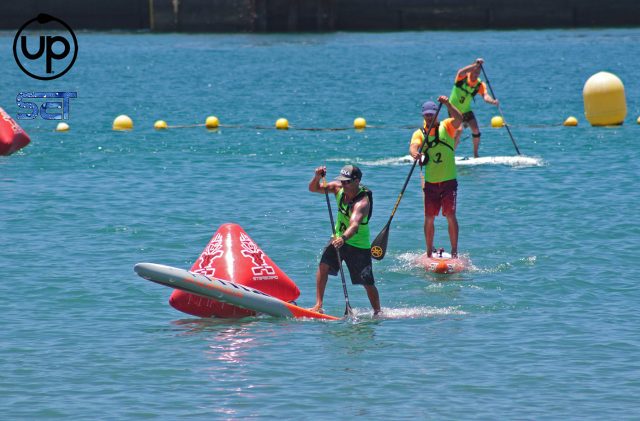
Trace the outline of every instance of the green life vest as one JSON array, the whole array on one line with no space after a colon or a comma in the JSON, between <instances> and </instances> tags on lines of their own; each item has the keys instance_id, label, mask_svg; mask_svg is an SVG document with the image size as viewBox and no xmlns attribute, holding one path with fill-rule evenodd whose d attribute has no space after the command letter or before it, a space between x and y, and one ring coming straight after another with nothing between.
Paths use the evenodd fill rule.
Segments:
<instances>
[{"instance_id":1,"label":"green life vest","mask_svg":"<svg viewBox=\"0 0 640 421\"><path fill-rule=\"evenodd\" d=\"M482 85L482 82L480 78L477 79L477 84L473 87L469 86L467 76L465 78L455 83L450 96L450 101L462 114L471 111L471 100L474 99L479 90Z\"/></svg>"},{"instance_id":2,"label":"green life vest","mask_svg":"<svg viewBox=\"0 0 640 421\"><path fill-rule=\"evenodd\" d=\"M432 183L445 181L457 178L455 159L455 139L448 134L446 129L443 124L438 123L436 130L435 136L428 136L425 129L421 128L424 139L423 151L425 151L426 162L425 169L425 181Z\"/></svg>"},{"instance_id":3,"label":"green life vest","mask_svg":"<svg viewBox=\"0 0 640 421\"><path fill-rule=\"evenodd\" d=\"M362 220L359 226L358 232L345 242L354 247L365 249L371 248L370 241L370 232L368 223L372 214L373 203L372 192L361 184L358 194L350 203L346 203L344 199L344 189L342 188L338 191L336 198L338 206L338 212L335 229L337 236L341 236L348 227L350 223L350 219L354 205L365 196L369 198L369 213Z\"/></svg>"}]
</instances>

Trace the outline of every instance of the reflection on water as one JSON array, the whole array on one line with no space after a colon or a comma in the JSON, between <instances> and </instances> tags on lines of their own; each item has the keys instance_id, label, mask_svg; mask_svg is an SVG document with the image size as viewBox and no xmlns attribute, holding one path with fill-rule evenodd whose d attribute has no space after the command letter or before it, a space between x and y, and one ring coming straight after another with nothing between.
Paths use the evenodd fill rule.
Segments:
<instances>
[{"instance_id":1,"label":"reflection on water","mask_svg":"<svg viewBox=\"0 0 640 421\"><path fill-rule=\"evenodd\" d=\"M230 326L236 327L242 325L255 323L259 317L245 317L247 318L235 319L209 318L195 318L174 320L172 324L178 327L181 334L197 334L205 331L216 330L222 327L222 328Z\"/></svg>"},{"instance_id":2,"label":"reflection on water","mask_svg":"<svg viewBox=\"0 0 640 421\"><path fill-rule=\"evenodd\" d=\"M263 329L255 329L256 327L265 326L261 320L261 316L238 319L223 319L213 318L191 319L183 319L172 322L181 328L181 334L186 335L195 335L203 333L210 333L214 334L205 338L209 343L207 353L207 359L227 363L242 364L247 351L256 346L251 344L256 340L256 336L260 335L269 334L264 332ZM277 320L267 316L263 316L265 320Z\"/></svg>"},{"instance_id":3,"label":"reflection on water","mask_svg":"<svg viewBox=\"0 0 640 421\"><path fill-rule=\"evenodd\" d=\"M208 346L209 350L205 351L209 359L226 363L243 364L243 360L246 356L249 350L255 346L253 343L255 340L254 333L246 327L229 327L218 331L213 337L207 338L212 343Z\"/></svg>"},{"instance_id":4,"label":"reflection on water","mask_svg":"<svg viewBox=\"0 0 640 421\"><path fill-rule=\"evenodd\" d=\"M222 323L215 323L203 331L209 334L204 339L207 345L204 355L209 364L201 369L207 373L209 380L209 406L214 413L230 416L237 414L237 402L247 401L256 398L255 389L260 386L260 382L255 375L255 369L265 363L261 359L261 346L265 345L265 337L277 336L281 326L269 327L260 321L255 320L229 321Z\"/></svg>"}]
</instances>

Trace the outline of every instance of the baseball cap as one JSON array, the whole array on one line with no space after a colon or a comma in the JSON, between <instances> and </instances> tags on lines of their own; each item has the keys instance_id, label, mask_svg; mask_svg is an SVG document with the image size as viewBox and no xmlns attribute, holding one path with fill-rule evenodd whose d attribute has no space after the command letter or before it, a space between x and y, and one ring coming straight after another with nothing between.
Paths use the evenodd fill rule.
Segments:
<instances>
[{"instance_id":1,"label":"baseball cap","mask_svg":"<svg viewBox=\"0 0 640 421\"><path fill-rule=\"evenodd\" d=\"M437 111L437 107L435 103L432 101L428 101L422 104L422 115L435 115Z\"/></svg>"},{"instance_id":2,"label":"baseball cap","mask_svg":"<svg viewBox=\"0 0 640 421\"><path fill-rule=\"evenodd\" d=\"M346 165L340 170L340 175L335 178L337 180L344 181L348 180L361 179L362 175L361 170L357 166L351 165Z\"/></svg>"}]
</instances>

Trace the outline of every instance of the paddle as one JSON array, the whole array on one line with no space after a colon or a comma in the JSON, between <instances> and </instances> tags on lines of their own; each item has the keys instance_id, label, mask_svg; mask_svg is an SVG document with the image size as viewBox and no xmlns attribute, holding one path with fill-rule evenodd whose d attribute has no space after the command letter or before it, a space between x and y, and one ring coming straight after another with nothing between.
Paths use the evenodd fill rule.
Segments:
<instances>
[{"instance_id":1,"label":"paddle","mask_svg":"<svg viewBox=\"0 0 640 421\"><path fill-rule=\"evenodd\" d=\"M389 219L387 223L374 240L371 247L371 257L377 260L382 260L386 254L390 225L401 200L411 177L419 158L416 158L414 162L397 199ZM436 113L427 130L427 135L431 132L432 127L436 121L443 103L439 103ZM419 151L424 154L424 147L427 142L427 136L425 138L420 146Z\"/></svg>"},{"instance_id":2,"label":"paddle","mask_svg":"<svg viewBox=\"0 0 640 421\"><path fill-rule=\"evenodd\" d=\"M342 265L341 260L339 249L334 247L336 251L343 289L346 305L344 316L352 316L352 310L349 301L345 278ZM329 198L326 180L323 176L323 181L325 196L327 204L329 214L333 237L335 237L336 232L331 206Z\"/></svg>"},{"instance_id":3,"label":"paddle","mask_svg":"<svg viewBox=\"0 0 640 421\"><path fill-rule=\"evenodd\" d=\"M501 109L499 102L497 107L500 114L503 120L504 125L507 130L513 144L518 155L522 155L521 154L513 136L501 110ZM489 88L494 99L497 99L482 64L480 64L481 70Z\"/></svg>"}]
</instances>

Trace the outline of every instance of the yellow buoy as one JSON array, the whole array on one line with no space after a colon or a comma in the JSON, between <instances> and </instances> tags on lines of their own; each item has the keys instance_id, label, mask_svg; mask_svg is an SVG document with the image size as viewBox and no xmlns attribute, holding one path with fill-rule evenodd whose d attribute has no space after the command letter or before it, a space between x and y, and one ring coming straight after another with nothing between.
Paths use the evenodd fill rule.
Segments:
<instances>
[{"instance_id":1,"label":"yellow buoy","mask_svg":"<svg viewBox=\"0 0 640 421\"><path fill-rule=\"evenodd\" d=\"M205 123L205 127L208 129L214 129L219 127L219 119L215 116L208 116L206 119Z\"/></svg>"},{"instance_id":2,"label":"yellow buoy","mask_svg":"<svg viewBox=\"0 0 640 421\"><path fill-rule=\"evenodd\" d=\"M578 125L578 121L576 117L572 116L570 116L564 121L563 125L566 126L576 126Z\"/></svg>"},{"instance_id":3,"label":"yellow buoy","mask_svg":"<svg viewBox=\"0 0 640 421\"><path fill-rule=\"evenodd\" d=\"M640 124L640 115L637 120L637 123Z\"/></svg>"},{"instance_id":4,"label":"yellow buoy","mask_svg":"<svg viewBox=\"0 0 640 421\"><path fill-rule=\"evenodd\" d=\"M166 122L162 120L159 120L154 123L154 128L158 130L165 129L168 127Z\"/></svg>"},{"instance_id":5,"label":"yellow buoy","mask_svg":"<svg viewBox=\"0 0 640 421\"><path fill-rule=\"evenodd\" d=\"M289 127L289 123L287 119L283 118L279 118L276 122L275 126L276 126L277 129L283 130L287 130Z\"/></svg>"},{"instance_id":6,"label":"yellow buoy","mask_svg":"<svg viewBox=\"0 0 640 421\"><path fill-rule=\"evenodd\" d=\"M364 118L360 117L359 117L355 119L353 124L355 129L364 129L366 126L366 121Z\"/></svg>"},{"instance_id":7,"label":"yellow buoy","mask_svg":"<svg viewBox=\"0 0 640 421\"><path fill-rule=\"evenodd\" d=\"M60 122L56 127L56 131L67 131L71 128L70 127L67 123L63 122Z\"/></svg>"},{"instance_id":8,"label":"yellow buoy","mask_svg":"<svg viewBox=\"0 0 640 421\"><path fill-rule=\"evenodd\" d=\"M583 98L586 118L592 126L621 125L626 117L626 103L623 83L616 75L606 72L599 72L590 77L586 82L583 89Z\"/></svg>"},{"instance_id":9,"label":"yellow buoy","mask_svg":"<svg viewBox=\"0 0 640 421\"><path fill-rule=\"evenodd\" d=\"M130 117L129 117L125 115L120 115L114 120L113 125L113 130L129 130L133 129L133 122Z\"/></svg>"},{"instance_id":10,"label":"yellow buoy","mask_svg":"<svg viewBox=\"0 0 640 421\"><path fill-rule=\"evenodd\" d=\"M504 126L504 122L502 117L500 116L493 116L491 120L491 126L495 128L499 128Z\"/></svg>"}]
</instances>

